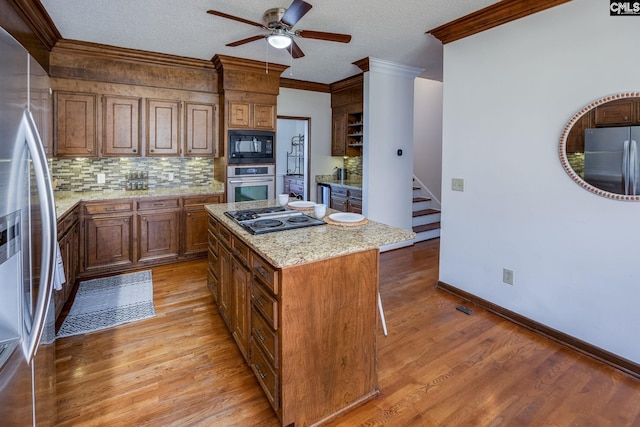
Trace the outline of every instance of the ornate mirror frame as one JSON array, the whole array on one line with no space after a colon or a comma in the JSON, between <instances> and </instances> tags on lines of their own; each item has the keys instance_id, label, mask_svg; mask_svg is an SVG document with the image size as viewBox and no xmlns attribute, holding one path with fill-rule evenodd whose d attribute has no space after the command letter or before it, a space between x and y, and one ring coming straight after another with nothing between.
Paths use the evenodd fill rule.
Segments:
<instances>
[{"instance_id":1,"label":"ornate mirror frame","mask_svg":"<svg viewBox=\"0 0 640 427\"><path fill-rule=\"evenodd\" d=\"M563 167L570 177L579 185L585 189L598 195L604 197L617 200L634 201L640 201L640 195L627 195L612 193L596 187L588 183L575 171L570 162L567 152L567 141L572 128L581 118L597 107L612 101L628 98L640 98L640 92L626 92L605 97L597 100L589 104L576 113L569 121L565 127L562 133L559 146L559 155Z\"/></svg>"}]
</instances>

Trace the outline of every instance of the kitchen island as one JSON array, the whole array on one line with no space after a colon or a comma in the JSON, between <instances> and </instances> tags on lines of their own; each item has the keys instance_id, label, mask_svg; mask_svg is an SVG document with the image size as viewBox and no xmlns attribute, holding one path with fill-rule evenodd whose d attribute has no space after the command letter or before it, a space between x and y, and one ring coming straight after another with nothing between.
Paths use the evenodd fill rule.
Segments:
<instances>
[{"instance_id":1,"label":"kitchen island","mask_svg":"<svg viewBox=\"0 0 640 427\"><path fill-rule=\"evenodd\" d=\"M377 310L379 247L413 238L413 233L371 221L358 226L325 225L254 235L226 216L223 212L276 205L275 200L211 205L204 206L209 213L209 263L208 284L221 313L244 358L252 369L283 426L321 424L377 395Z\"/></svg>"}]
</instances>

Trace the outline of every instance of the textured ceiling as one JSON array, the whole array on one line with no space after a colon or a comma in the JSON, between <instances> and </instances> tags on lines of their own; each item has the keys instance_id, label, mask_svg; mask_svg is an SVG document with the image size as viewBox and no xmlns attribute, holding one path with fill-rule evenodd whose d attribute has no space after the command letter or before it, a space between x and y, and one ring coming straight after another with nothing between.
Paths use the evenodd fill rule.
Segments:
<instances>
[{"instance_id":1,"label":"textured ceiling","mask_svg":"<svg viewBox=\"0 0 640 427\"><path fill-rule=\"evenodd\" d=\"M369 57L425 69L421 77L442 80L442 46L440 42L424 32L497 2L493 0L305 0L314 6L295 26L293 30L302 29L352 34L352 41L348 44L297 38L296 42L307 56L293 60L286 51L269 48L263 39L237 47L226 47L225 44L263 33L260 28L208 14L206 10L213 9L256 22L262 23L262 16L267 9L275 7L288 7L290 0L91 0L40 0L64 39L77 40L207 60L218 54L271 62L290 66L281 76L293 79L323 83L331 83L361 72L352 62Z\"/></svg>"}]
</instances>

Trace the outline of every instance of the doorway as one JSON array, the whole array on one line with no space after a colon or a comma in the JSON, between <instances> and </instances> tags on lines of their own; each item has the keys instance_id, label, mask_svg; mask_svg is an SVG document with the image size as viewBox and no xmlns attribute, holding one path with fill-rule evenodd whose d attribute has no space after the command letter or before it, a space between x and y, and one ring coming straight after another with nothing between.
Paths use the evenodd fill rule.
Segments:
<instances>
[{"instance_id":1,"label":"doorway","mask_svg":"<svg viewBox=\"0 0 640 427\"><path fill-rule=\"evenodd\" d=\"M286 179L302 182L302 193L298 196L303 200L310 200L310 152L310 117L302 117L278 116L277 121L276 148L276 194L282 194L284 191L284 183Z\"/></svg>"}]
</instances>

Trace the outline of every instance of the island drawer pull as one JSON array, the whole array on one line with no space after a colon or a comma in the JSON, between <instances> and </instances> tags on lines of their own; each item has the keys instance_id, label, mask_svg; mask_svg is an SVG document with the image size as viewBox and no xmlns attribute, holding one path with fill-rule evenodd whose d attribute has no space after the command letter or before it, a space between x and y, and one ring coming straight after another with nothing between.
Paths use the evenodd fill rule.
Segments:
<instances>
[{"instance_id":1,"label":"island drawer pull","mask_svg":"<svg viewBox=\"0 0 640 427\"><path fill-rule=\"evenodd\" d=\"M266 302L266 301L263 300L261 296L257 295L256 295L252 297L255 303L261 307L265 307L264 306Z\"/></svg>"},{"instance_id":2,"label":"island drawer pull","mask_svg":"<svg viewBox=\"0 0 640 427\"><path fill-rule=\"evenodd\" d=\"M254 330L259 339L264 342L266 338L262 333L263 332L261 328L256 328Z\"/></svg>"},{"instance_id":3,"label":"island drawer pull","mask_svg":"<svg viewBox=\"0 0 640 427\"><path fill-rule=\"evenodd\" d=\"M260 365L256 364L255 363L255 367L258 372L259 376L263 379L267 377L267 374L263 372Z\"/></svg>"}]
</instances>

